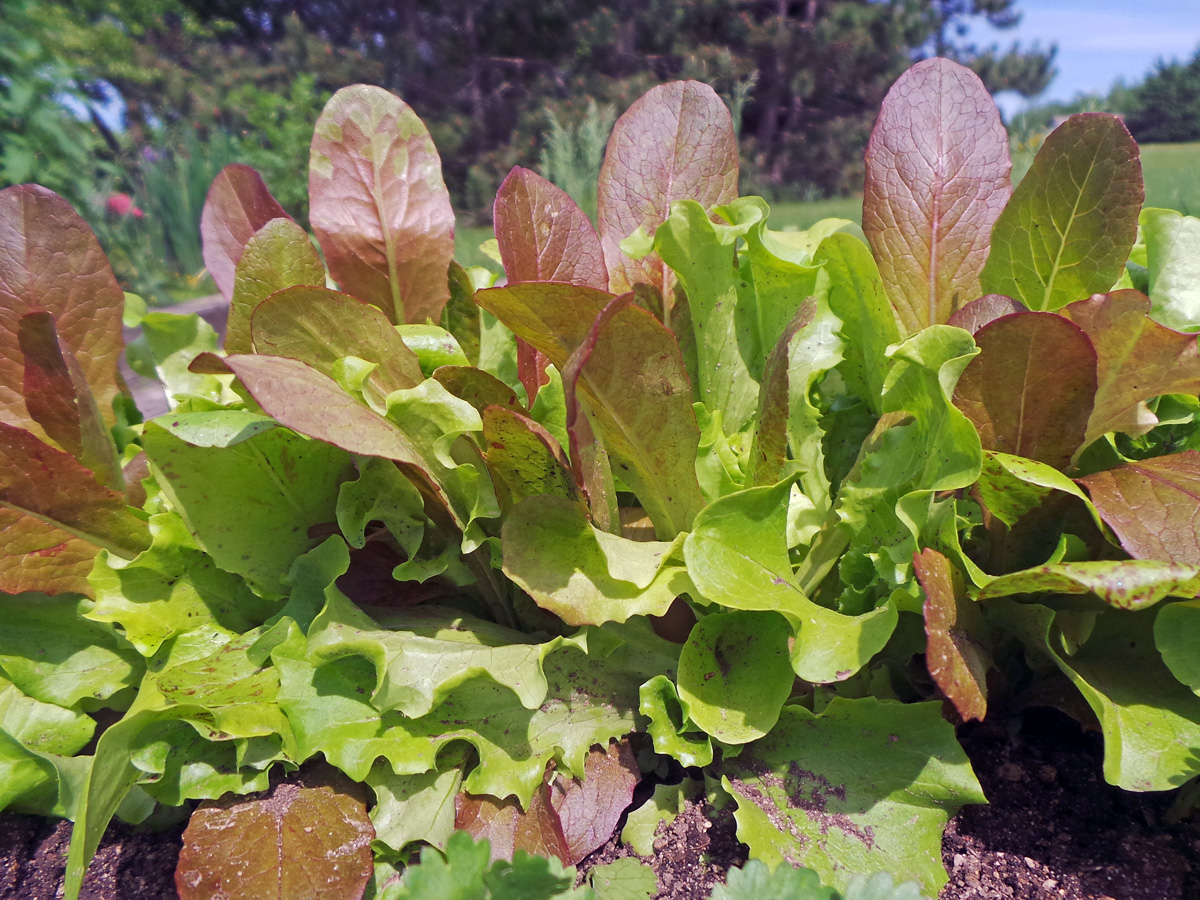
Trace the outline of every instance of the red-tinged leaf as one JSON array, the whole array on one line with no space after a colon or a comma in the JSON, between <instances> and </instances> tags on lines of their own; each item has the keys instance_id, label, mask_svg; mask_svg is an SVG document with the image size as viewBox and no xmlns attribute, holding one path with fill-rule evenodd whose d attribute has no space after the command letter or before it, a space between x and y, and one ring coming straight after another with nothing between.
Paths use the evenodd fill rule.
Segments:
<instances>
[{"instance_id":1,"label":"red-tinged leaf","mask_svg":"<svg viewBox=\"0 0 1200 900\"><path fill-rule=\"evenodd\" d=\"M1195 334L1180 333L1161 325L1149 318L1151 301L1137 290L1124 290L1072 303L1060 312L1086 332L1097 350L1098 380L1095 405L1088 423L1085 445L1108 432L1119 431L1135 435L1144 433L1157 422L1142 401L1167 393L1200 394L1200 355Z\"/></svg>"},{"instance_id":2,"label":"red-tinged leaf","mask_svg":"<svg viewBox=\"0 0 1200 900\"><path fill-rule=\"evenodd\" d=\"M981 352L965 368L955 390L954 403L975 424L984 448L1033 459L1063 470L1082 444L1097 388L1097 354L1088 337L1079 327L1058 314L1027 312L1003 316L980 329L974 336Z\"/></svg>"},{"instance_id":3,"label":"red-tinged leaf","mask_svg":"<svg viewBox=\"0 0 1200 900\"><path fill-rule=\"evenodd\" d=\"M551 804L557 813L569 856L569 863L575 865L610 839L622 814L631 805L634 789L641 778L633 752L627 740L610 743L607 748L592 747L586 759L582 778L568 778L559 773L550 784Z\"/></svg>"},{"instance_id":4,"label":"red-tinged leaf","mask_svg":"<svg viewBox=\"0 0 1200 900\"><path fill-rule=\"evenodd\" d=\"M30 415L23 400L24 360L18 340L20 318L29 312L44 311L53 315L61 342L77 359L106 425L113 425L112 401L121 390L117 365L123 347L122 322L124 295L92 231L63 198L39 186L19 186L0 190L0 421L28 429L41 436L43 432Z\"/></svg>"},{"instance_id":5,"label":"red-tinged leaf","mask_svg":"<svg viewBox=\"0 0 1200 900\"><path fill-rule=\"evenodd\" d=\"M271 194L257 172L244 164L230 164L219 173L210 187L201 216L200 227L205 265L222 295L230 300L234 292L237 266L251 237L273 219L289 217Z\"/></svg>"},{"instance_id":6,"label":"red-tinged leaf","mask_svg":"<svg viewBox=\"0 0 1200 900\"><path fill-rule=\"evenodd\" d=\"M270 897L291 900L360 900L374 869L370 843L376 834L362 801L326 786L308 787L283 782L264 795L226 799L202 805L192 815L184 836L175 878L180 900L259 900Z\"/></svg>"},{"instance_id":7,"label":"red-tinged leaf","mask_svg":"<svg viewBox=\"0 0 1200 900\"><path fill-rule=\"evenodd\" d=\"M74 537L57 527L0 504L0 591L15 595L27 591L36 591L48 594L74 593L91 594L87 579L100 548L90 542Z\"/></svg>"},{"instance_id":8,"label":"red-tinged leaf","mask_svg":"<svg viewBox=\"0 0 1200 900\"><path fill-rule=\"evenodd\" d=\"M1000 576L991 581L980 591L979 600L1015 595L1040 593L1057 594L1093 594L1108 605L1121 610L1134 611L1150 607L1169 597L1193 598L1200 594L1200 568L1190 565L1151 560L1092 560L1072 563L1052 563Z\"/></svg>"},{"instance_id":9,"label":"red-tinged leaf","mask_svg":"<svg viewBox=\"0 0 1200 900\"><path fill-rule=\"evenodd\" d=\"M691 390L674 335L644 309L626 305L604 327L577 381L595 428L621 477L642 502L663 539L668 540L687 528L704 503L693 467L700 435L691 401ZM610 294L578 286L528 283L479 292L478 303L546 355L561 371L577 348L587 339L596 319L614 298Z\"/></svg>"},{"instance_id":10,"label":"red-tinged leaf","mask_svg":"<svg viewBox=\"0 0 1200 900\"><path fill-rule=\"evenodd\" d=\"M789 371L791 342L795 335L813 319L817 306L816 301L810 298L801 304L792 321L768 356L764 368L758 402L757 429L754 434L750 455L750 475L746 487L765 486L777 483L783 476L788 450L787 426L790 409Z\"/></svg>"},{"instance_id":11,"label":"red-tinged leaf","mask_svg":"<svg viewBox=\"0 0 1200 900\"><path fill-rule=\"evenodd\" d=\"M455 525L449 501L438 485L428 461L395 424L348 395L334 380L299 360L256 355L234 355L222 359L211 354L202 354L193 365L207 371L235 373L262 409L279 423L299 433L358 454L393 459L408 474L427 501L426 514L447 516L438 522L452 529Z\"/></svg>"},{"instance_id":12,"label":"red-tinged leaf","mask_svg":"<svg viewBox=\"0 0 1200 900\"><path fill-rule=\"evenodd\" d=\"M381 457L421 465L423 461L419 453L395 425L350 396L331 378L304 362L289 358L254 355L233 355L222 361L242 382L265 413L292 430L358 454Z\"/></svg>"},{"instance_id":13,"label":"red-tinged leaf","mask_svg":"<svg viewBox=\"0 0 1200 900\"><path fill-rule=\"evenodd\" d=\"M521 413L527 412L514 391L508 385L489 373L472 366L442 366L435 370L432 377L440 383L452 394L474 406L481 414L486 407L493 405Z\"/></svg>"},{"instance_id":14,"label":"red-tinged leaf","mask_svg":"<svg viewBox=\"0 0 1200 900\"><path fill-rule=\"evenodd\" d=\"M642 281L660 290L664 297L670 298L675 278L655 255L634 261L621 252L619 243L642 227L651 236L667 218L673 201L693 198L705 209L730 202L737 196L738 150L730 113L716 93L706 84L691 81L663 84L647 92L618 119L608 143L598 183L598 216L600 237L612 293L624 293Z\"/></svg>"},{"instance_id":15,"label":"red-tinged leaf","mask_svg":"<svg viewBox=\"0 0 1200 900\"><path fill-rule=\"evenodd\" d=\"M395 390L413 387L425 380L418 359L379 309L352 296L321 287L293 287L275 293L259 305L251 320L252 339L255 351L262 354L299 359L329 376L338 359L353 355L378 365L367 380L383 397Z\"/></svg>"},{"instance_id":16,"label":"red-tinged leaf","mask_svg":"<svg viewBox=\"0 0 1200 900\"><path fill-rule=\"evenodd\" d=\"M508 283L532 281L557 281L605 289L608 281L600 241L590 221L566 192L530 170L515 166L500 187L494 206L495 232ZM532 405L542 384L547 383L546 368L549 360L526 342L518 340L518 376Z\"/></svg>"},{"instance_id":17,"label":"red-tinged leaf","mask_svg":"<svg viewBox=\"0 0 1200 900\"><path fill-rule=\"evenodd\" d=\"M609 455L601 439L596 436L590 415L577 416L575 424L569 429L569 437L580 464L573 466L579 487L587 500L593 525L602 530L614 534L621 534L617 490Z\"/></svg>"},{"instance_id":18,"label":"red-tinged leaf","mask_svg":"<svg viewBox=\"0 0 1200 900\"><path fill-rule=\"evenodd\" d=\"M507 509L526 497L547 494L566 499L577 499L578 495L568 460L557 440L536 421L506 407L490 406L482 411L483 431L488 467L492 474L502 509Z\"/></svg>"},{"instance_id":19,"label":"red-tinged leaf","mask_svg":"<svg viewBox=\"0 0 1200 900\"><path fill-rule=\"evenodd\" d=\"M998 294L989 294L970 302L957 311L947 320L946 324L964 329L974 335L983 327L1004 316L1019 312L1029 312L1028 308L1018 301Z\"/></svg>"},{"instance_id":20,"label":"red-tinged leaf","mask_svg":"<svg viewBox=\"0 0 1200 900\"><path fill-rule=\"evenodd\" d=\"M993 228L990 254L980 280L984 291L1017 298L1032 310L1053 310L1111 288L1121 274L1135 239L1144 195L1138 147L1118 116L1089 112L1073 116L1046 138L1031 166Z\"/></svg>"},{"instance_id":21,"label":"red-tinged leaf","mask_svg":"<svg viewBox=\"0 0 1200 900\"><path fill-rule=\"evenodd\" d=\"M927 639L926 665L931 677L945 696L950 700L964 721L983 720L986 713L986 674L989 664L987 654L972 636L972 631L965 620L974 621L979 619L978 610L966 595L961 574L944 555L933 549L926 549L913 555L915 573L926 595L923 609Z\"/></svg>"},{"instance_id":22,"label":"red-tinged leaf","mask_svg":"<svg viewBox=\"0 0 1200 900\"><path fill-rule=\"evenodd\" d=\"M518 338L517 342L517 362L518 378L524 388L530 405L534 402L541 386L549 382L549 376L547 370L549 359L528 343Z\"/></svg>"},{"instance_id":23,"label":"red-tinged leaf","mask_svg":"<svg viewBox=\"0 0 1200 900\"><path fill-rule=\"evenodd\" d=\"M309 180L310 219L332 275L344 291L379 307L393 323L437 321L449 297L448 270L453 254L453 213L442 175L440 158L423 122L406 103L378 86L355 85L339 90L327 104L317 122L311 148Z\"/></svg>"},{"instance_id":24,"label":"red-tinged leaf","mask_svg":"<svg viewBox=\"0 0 1200 900\"><path fill-rule=\"evenodd\" d=\"M593 321L584 339L567 360L562 369L566 418L565 422L569 439L573 474L577 485L588 501L593 520L600 527L617 533L615 527L619 522L619 513L615 512L616 502L616 490L611 468L611 462L601 441L597 440L589 414L579 403L579 380L584 368L590 360L601 332L617 313L632 303L635 295L631 292L611 300Z\"/></svg>"},{"instance_id":25,"label":"red-tinged leaf","mask_svg":"<svg viewBox=\"0 0 1200 900\"><path fill-rule=\"evenodd\" d=\"M552 281L578 284L599 289L607 289L608 279L599 238L589 219L567 193L533 171L518 166L513 168L498 190L493 212L496 237L508 284L530 281Z\"/></svg>"},{"instance_id":26,"label":"red-tinged leaf","mask_svg":"<svg viewBox=\"0 0 1200 900\"><path fill-rule=\"evenodd\" d=\"M490 843L492 861L511 858L517 849L534 855L557 858L565 865L570 865L570 854L557 814L549 803L547 786L541 785L535 790L528 810L522 810L515 797L499 800L487 795L459 794L455 801L455 829L467 831L477 840L487 838Z\"/></svg>"},{"instance_id":27,"label":"red-tinged leaf","mask_svg":"<svg viewBox=\"0 0 1200 900\"><path fill-rule=\"evenodd\" d=\"M26 430L0 423L0 508L54 527L64 533L55 546L71 537L83 540L129 560L150 545L149 527L126 507L124 494L106 488L97 483L93 474L69 454L53 448ZM29 532L42 533L43 529L15 521L16 537ZM5 542L3 553L7 556L12 553L11 545Z\"/></svg>"},{"instance_id":28,"label":"red-tinged leaf","mask_svg":"<svg viewBox=\"0 0 1200 900\"><path fill-rule=\"evenodd\" d=\"M324 266L307 233L289 218L272 219L250 237L237 264L227 326L224 348L227 353L249 353L252 349L250 324L252 314L260 303L277 291L300 285L325 286Z\"/></svg>"},{"instance_id":29,"label":"red-tinged leaf","mask_svg":"<svg viewBox=\"0 0 1200 900\"><path fill-rule=\"evenodd\" d=\"M25 314L20 320L18 338L25 364L24 388L27 411L53 441L91 470L102 485L118 490L125 489L116 448L77 360L59 339L53 316L43 311Z\"/></svg>"},{"instance_id":30,"label":"red-tinged leaf","mask_svg":"<svg viewBox=\"0 0 1200 900\"><path fill-rule=\"evenodd\" d=\"M913 333L926 326L945 322L955 311L981 295L980 275L987 257L992 227L1011 195L1008 136L995 105L980 79L971 70L949 60L936 58L917 63L898 79L886 95L866 152L863 226L903 332Z\"/></svg>"},{"instance_id":31,"label":"red-tinged leaf","mask_svg":"<svg viewBox=\"0 0 1200 900\"><path fill-rule=\"evenodd\" d=\"M1116 534L1126 552L1135 558L1157 560L1200 567L1200 453L1190 450L1173 455L1124 464L1080 479L1103 519Z\"/></svg>"}]
</instances>

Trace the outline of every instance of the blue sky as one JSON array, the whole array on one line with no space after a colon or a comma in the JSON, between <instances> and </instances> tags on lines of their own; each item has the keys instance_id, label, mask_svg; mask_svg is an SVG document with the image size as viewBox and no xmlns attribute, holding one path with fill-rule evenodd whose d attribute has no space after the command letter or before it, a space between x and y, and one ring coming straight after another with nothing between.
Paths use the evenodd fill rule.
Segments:
<instances>
[{"instance_id":1,"label":"blue sky","mask_svg":"<svg viewBox=\"0 0 1200 900\"><path fill-rule=\"evenodd\" d=\"M1140 80L1159 58L1189 60L1200 45L1200 0L1018 0L1017 5L1023 19L1016 29L999 31L985 24L972 30L970 38L982 47L995 42L1006 48L1014 40L1058 45L1057 74L1041 100L1067 100L1082 92L1103 94L1118 77L1130 83ZM1002 96L997 100L1008 115L1018 110L1025 104L1018 96Z\"/></svg>"}]
</instances>

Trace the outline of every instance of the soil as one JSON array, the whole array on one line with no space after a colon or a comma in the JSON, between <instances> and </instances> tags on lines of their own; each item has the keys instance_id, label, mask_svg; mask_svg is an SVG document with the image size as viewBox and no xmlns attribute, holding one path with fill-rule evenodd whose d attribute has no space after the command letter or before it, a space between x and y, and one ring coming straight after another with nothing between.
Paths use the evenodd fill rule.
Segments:
<instances>
[{"instance_id":1,"label":"soil","mask_svg":"<svg viewBox=\"0 0 1200 900\"><path fill-rule=\"evenodd\" d=\"M951 821L943 842L943 859L951 878L938 900L1200 900L1200 814L1176 825L1167 820L1170 796L1128 793L1103 782L1100 738L1059 713L1034 711L1014 720L963 726L959 734L991 805L966 807ZM745 863L746 849L736 839L732 815L727 810L713 814L703 802L690 804L684 814L660 831L652 861L660 882L659 900L698 900L709 895L714 884L722 882L729 867ZM173 879L183 826L156 833L116 824L106 836L84 882L83 900L177 900ZM61 885L70 825L27 816L0 814L0 900L55 900ZM614 838L582 863L581 870L633 854Z\"/></svg>"}]
</instances>

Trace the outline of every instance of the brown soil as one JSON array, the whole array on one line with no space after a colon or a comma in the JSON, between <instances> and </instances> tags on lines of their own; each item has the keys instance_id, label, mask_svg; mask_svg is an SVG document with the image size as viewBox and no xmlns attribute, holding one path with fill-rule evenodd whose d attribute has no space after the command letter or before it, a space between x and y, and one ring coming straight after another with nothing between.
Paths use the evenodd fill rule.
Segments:
<instances>
[{"instance_id":1,"label":"brown soil","mask_svg":"<svg viewBox=\"0 0 1200 900\"><path fill-rule=\"evenodd\" d=\"M1028 713L1019 729L1002 722L963 727L959 733L991 804L966 808L952 820L943 842L943 858L951 879L939 900L1200 900L1200 814L1175 826L1165 821L1170 796L1128 793L1107 785L1101 777L1099 736L1082 732L1074 722L1058 713ZM691 804L683 815L659 834L652 863L661 884L660 900L698 900L708 895L729 869L746 861L745 848L736 840L732 815L727 811L712 816L704 804ZM158 834L115 825L106 836L87 876L84 900L178 900L173 882L182 826ZM61 885L70 826L26 816L0 815L0 900L54 900ZM634 854L614 838L583 862L582 869Z\"/></svg>"},{"instance_id":2,"label":"brown soil","mask_svg":"<svg viewBox=\"0 0 1200 900\"><path fill-rule=\"evenodd\" d=\"M116 822L105 836L89 869L81 896L85 900L179 900L173 881L181 844L182 825L164 832L141 831ZM0 814L0 900L56 900L61 894L71 827L66 821L54 822L31 816Z\"/></svg>"}]
</instances>

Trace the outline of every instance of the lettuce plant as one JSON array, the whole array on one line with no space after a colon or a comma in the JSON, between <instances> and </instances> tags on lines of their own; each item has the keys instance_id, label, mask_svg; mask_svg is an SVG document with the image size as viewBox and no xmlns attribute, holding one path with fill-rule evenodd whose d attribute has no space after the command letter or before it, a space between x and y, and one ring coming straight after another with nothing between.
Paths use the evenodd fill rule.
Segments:
<instances>
[{"instance_id":1,"label":"lettuce plant","mask_svg":"<svg viewBox=\"0 0 1200 900\"><path fill-rule=\"evenodd\" d=\"M703 770L716 801L733 805L739 837L768 866L805 866L843 893L853 872L887 871L933 895L944 882L940 833L957 807L985 800L949 722L984 717L990 700L1010 707L1074 691L1104 733L1107 780L1130 790L1167 790L1200 774L1200 541L1196 529L1200 431L1196 219L1143 209L1138 150L1116 117L1077 115L1050 136L1015 191L1001 119L977 78L958 64L935 58L915 65L888 93L867 151L863 225L829 219L804 232L772 231L767 202L740 195L730 114L707 86L686 81L655 87L616 122L600 174L596 227L565 193L530 171L514 169L496 196L496 253L507 280L453 263L453 221L435 146L409 106L378 88L354 86L335 94L317 123L310 160L310 239L246 166L228 166L212 184L202 221L206 265L231 306L224 351L197 321L148 315L136 362L164 380L172 411L141 423L116 374L124 299L88 228L61 198L33 185L0 191L0 524L1 805L74 819L66 896L72 900L107 822L201 801L206 822L242 815L281 835L336 819L323 855L310 839L257 842L240 862L359 896L370 877L379 897L417 843L446 849L456 828L488 840L492 859L529 851L573 866L610 837L641 776L667 757ZM321 761L361 786L369 822L331 791L268 793L274 775ZM178 883L233 886L216 827L193 828Z\"/></svg>"}]
</instances>

